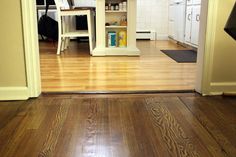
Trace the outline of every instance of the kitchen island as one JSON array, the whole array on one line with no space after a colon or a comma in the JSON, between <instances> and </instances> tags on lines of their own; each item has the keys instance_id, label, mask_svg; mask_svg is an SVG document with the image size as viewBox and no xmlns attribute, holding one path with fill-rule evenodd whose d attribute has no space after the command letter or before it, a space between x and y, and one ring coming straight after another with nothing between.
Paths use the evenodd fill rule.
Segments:
<instances>
[{"instance_id":1,"label":"kitchen island","mask_svg":"<svg viewBox=\"0 0 236 157\"><path fill-rule=\"evenodd\" d=\"M136 7L137 3L136 0L97 0L96 3L96 46L92 53L92 56L140 56L140 50L136 46Z\"/></svg>"}]
</instances>

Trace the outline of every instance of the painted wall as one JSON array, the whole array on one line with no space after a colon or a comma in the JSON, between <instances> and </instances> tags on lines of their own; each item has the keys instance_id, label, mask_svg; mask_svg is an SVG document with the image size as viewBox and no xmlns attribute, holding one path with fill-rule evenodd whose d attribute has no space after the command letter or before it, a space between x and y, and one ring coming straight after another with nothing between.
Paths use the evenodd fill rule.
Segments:
<instances>
[{"instance_id":1,"label":"painted wall","mask_svg":"<svg viewBox=\"0 0 236 157\"><path fill-rule=\"evenodd\" d=\"M212 77L212 82L232 82L236 83L236 41L232 39L229 35L224 32L224 27L232 9L235 2L235 0L219 0L218 10L217 17L215 40L214 55Z\"/></svg>"},{"instance_id":2,"label":"painted wall","mask_svg":"<svg viewBox=\"0 0 236 157\"><path fill-rule=\"evenodd\" d=\"M1 0L0 2L0 6L7 6L5 7L1 7L0 12L0 17L1 21L0 28L0 36L1 34L0 43L0 87L7 87L26 86L26 78L25 67L24 56L23 37L21 13L21 7L20 0L15 0L11 1L7 0Z\"/></svg>"},{"instance_id":3,"label":"painted wall","mask_svg":"<svg viewBox=\"0 0 236 157\"><path fill-rule=\"evenodd\" d=\"M168 15L169 17L168 13L169 1L167 0L137 0L137 30L155 30L156 32L157 39L168 39Z\"/></svg>"}]
</instances>

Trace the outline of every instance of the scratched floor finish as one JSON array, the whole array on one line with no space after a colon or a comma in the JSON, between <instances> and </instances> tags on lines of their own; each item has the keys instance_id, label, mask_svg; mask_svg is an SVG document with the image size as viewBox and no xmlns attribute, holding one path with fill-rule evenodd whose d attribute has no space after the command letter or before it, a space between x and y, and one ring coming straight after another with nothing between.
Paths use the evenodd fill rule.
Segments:
<instances>
[{"instance_id":1,"label":"scratched floor finish","mask_svg":"<svg viewBox=\"0 0 236 157\"><path fill-rule=\"evenodd\" d=\"M158 95L132 95L92 96L66 95L42 96L39 98L26 101L0 102L0 156L3 157L236 157L236 98L210 97L201 97L195 94L163 95Z\"/></svg>"}]
</instances>

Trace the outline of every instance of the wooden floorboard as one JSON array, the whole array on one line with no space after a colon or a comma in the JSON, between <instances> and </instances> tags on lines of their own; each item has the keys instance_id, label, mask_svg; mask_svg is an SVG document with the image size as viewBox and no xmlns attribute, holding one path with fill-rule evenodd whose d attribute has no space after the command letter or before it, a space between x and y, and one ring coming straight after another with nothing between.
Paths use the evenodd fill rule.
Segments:
<instances>
[{"instance_id":1,"label":"wooden floorboard","mask_svg":"<svg viewBox=\"0 0 236 157\"><path fill-rule=\"evenodd\" d=\"M95 96L87 95L44 95L36 99L24 101L0 102L0 157L97 157L193 157L235 157L236 147L236 98L214 97L202 97L196 94L176 93L178 94L124 95L99 95Z\"/></svg>"},{"instance_id":2,"label":"wooden floorboard","mask_svg":"<svg viewBox=\"0 0 236 157\"><path fill-rule=\"evenodd\" d=\"M129 57L125 56L121 57L115 56L111 57L91 57L88 50L89 50L87 43L83 43L71 42L69 49L64 52L60 55L56 55L56 44L45 42L40 42L40 61L41 65L42 87L42 92L72 92L77 91L81 92L113 91L146 91L150 90L153 91L160 90L158 91L179 90L193 90L195 85L196 63L177 63L159 50L173 49L174 50L185 49L185 48L170 41L137 41L138 48L141 50L141 57Z\"/></svg>"},{"instance_id":3,"label":"wooden floorboard","mask_svg":"<svg viewBox=\"0 0 236 157\"><path fill-rule=\"evenodd\" d=\"M230 156L235 156L236 154L236 103L236 99L234 98L227 98L227 99L219 97L220 98L201 98L189 97L187 98L181 98L191 112L206 129L212 136L222 147L222 151L226 152Z\"/></svg>"}]
</instances>

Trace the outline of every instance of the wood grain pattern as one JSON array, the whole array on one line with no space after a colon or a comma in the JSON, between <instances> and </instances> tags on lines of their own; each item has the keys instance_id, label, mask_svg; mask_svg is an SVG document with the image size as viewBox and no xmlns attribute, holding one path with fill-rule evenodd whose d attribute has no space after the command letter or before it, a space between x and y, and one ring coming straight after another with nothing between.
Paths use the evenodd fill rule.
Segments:
<instances>
[{"instance_id":1,"label":"wood grain pattern","mask_svg":"<svg viewBox=\"0 0 236 157\"><path fill-rule=\"evenodd\" d=\"M207 157L234 157L236 149L235 145L236 121L236 98L202 97L198 95L191 94L165 95L152 95L114 95L110 96L108 95L89 97L90 96L72 95L63 96L57 95L48 95L26 101L0 102L0 151L1 157L91 157L95 156L104 157Z\"/></svg>"},{"instance_id":2,"label":"wood grain pattern","mask_svg":"<svg viewBox=\"0 0 236 157\"><path fill-rule=\"evenodd\" d=\"M169 41L138 41L138 47L142 52L140 57L90 57L89 52L88 43L80 43L72 42L69 49L58 57L56 54L56 46L51 43L40 42L40 57L42 81L42 89L44 92L67 91L121 91L154 90L194 90L196 67L196 63L177 63L159 50L164 49L185 49Z\"/></svg>"},{"instance_id":3,"label":"wood grain pattern","mask_svg":"<svg viewBox=\"0 0 236 157\"><path fill-rule=\"evenodd\" d=\"M236 129L232 129L236 127L236 109L235 111L236 106L235 99L226 99L218 98L214 99L210 98L206 99L207 98L201 98L199 99L192 97L188 98L182 98L183 102L186 103L187 107L198 120L210 133L222 147L222 151L227 153L230 157L234 157L236 154Z\"/></svg>"},{"instance_id":4,"label":"wood grain pattern","mask_svg":"<svg viewBox=\"0 0 236 157\"><path fill-rule=\"evenodd\" d=\"M190 156L199 157L199 155L194 148L192 143L190 143L190 139L188 138L180 125L164 105L158 103L152 102L153 100L149 99L151 100L147 100L148 108L149 112L151 112L152 118L155 126L160 129L161 134L164 142L165 142L171 156L176 156L174 155L181 156ZM177 142L180 141L182 142Z\"/></svg>"},{"instance_id":5,"label":"wood grain pattern","mask_svg":"<svg viewBox=\"0 0 236 157\"><path fill-rule=\"evenodd\" d=\"M53 156L53 153L55 153L55 149L57 142L57 140L61 132L61 130L63 126L63 124L67 116L67 114L69 105L68 103L70 102L65 102L69 100L60 100L62 101L54 102L58 104L58 110L55 114L55 116L53 115L49 115L53 118L50 129L47 134L46 137L46 138L43 144L42 150L39 155L39 157L42 157Z\"/></svg>"}]
</instances>

